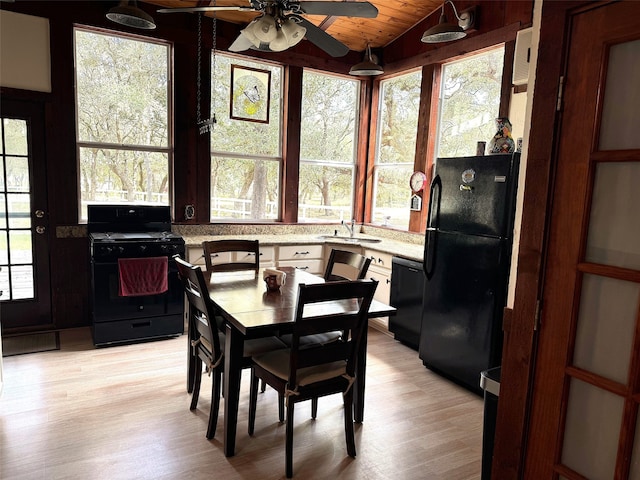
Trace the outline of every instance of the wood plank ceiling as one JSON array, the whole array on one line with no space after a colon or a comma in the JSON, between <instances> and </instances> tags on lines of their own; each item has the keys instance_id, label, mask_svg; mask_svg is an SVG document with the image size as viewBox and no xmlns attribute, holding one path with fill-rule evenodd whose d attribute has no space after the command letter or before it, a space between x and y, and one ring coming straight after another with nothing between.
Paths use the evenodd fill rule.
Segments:
<instances>
[{"instance_id":1,"label":"wood plank ceiling","mask_svg":"<svg viewBox=\"0 0 640 480\"><path fill-rule=\"evenodd\" d=\"M442 6L442 0L369 0L378 10L378 16L373 19L349 17L306 15L307 20L320 27L354 51L362 52L366 49L367 43L373 48L384 47ZM180 0L145 0L145 2L162 8L172 8L213 5L214 1ZM231 11L229 12L217 12L217 18L232 23L242 25L247 24L258 15L254 12L245 12ZM216 6L249 6L249 0L216 0ZM209 12L205 15L212 17L213 13Z\"/></svg>"}]
</instances>

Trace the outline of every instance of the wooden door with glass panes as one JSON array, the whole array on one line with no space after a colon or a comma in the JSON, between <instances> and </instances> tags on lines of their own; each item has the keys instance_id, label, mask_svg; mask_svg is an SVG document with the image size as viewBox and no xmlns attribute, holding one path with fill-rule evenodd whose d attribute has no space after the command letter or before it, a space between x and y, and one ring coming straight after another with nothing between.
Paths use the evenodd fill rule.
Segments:
<instances>
[{"instance_id":1,"label":"wooden door with glass panes","mask_svg":"<svg viewBox=\"0 0 640 480\"><path fill-rule=\"evenodd\" d=\"M41 106L32 102L10 101L3 98L1 107L0 142L0 303L1 314L0 321L3 333L50 327L52 323L49 258L49 238L44 143L44 115Z\"/></svg>"},{"instance_id":2,"label":"wooden door with glass panes","mask_svg":"<svg viewBox=\"0 0 640 480\"><path fill-rule=\"evenodd\" d=\"M557 168L553 194L540 329L525 466L525 479L610 480L640 479L640 241L640 2L627 1L612 3L595 3L572 15L557 148Z\"/></svg>"}]
</instances>

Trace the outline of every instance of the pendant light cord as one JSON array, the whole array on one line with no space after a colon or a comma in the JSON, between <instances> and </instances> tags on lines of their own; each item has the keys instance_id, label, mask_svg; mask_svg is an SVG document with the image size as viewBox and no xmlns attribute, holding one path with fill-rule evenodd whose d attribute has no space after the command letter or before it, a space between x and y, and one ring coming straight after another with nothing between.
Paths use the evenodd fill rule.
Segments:
<instances>
[{"instance_id":1,"label":"pendant light cord","mask_svg":"<svg viewBox=\"0 0 640 480\"><path fill-rule=\"evenodd\" d=\"M202 50L202 17L203 13L199 13L197 25L197 95L196 118L199 134L204 134L212 131L214 126L217 122L215 114L215 94L211 94L211 110L214 111L213 116L205 120L201 120L201 72ZM217 37L217 18L214 12L212 32L212 92L215 92L216 57ZM216 3L216 0L213 1L213 7Z\"/></svg>"}]
</instances>

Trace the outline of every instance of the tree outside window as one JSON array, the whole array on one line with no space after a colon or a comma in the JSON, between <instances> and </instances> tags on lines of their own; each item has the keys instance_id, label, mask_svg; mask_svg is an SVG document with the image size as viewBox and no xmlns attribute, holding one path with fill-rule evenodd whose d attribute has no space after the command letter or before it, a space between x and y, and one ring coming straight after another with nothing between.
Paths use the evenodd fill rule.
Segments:
<instances>
[{"instance_id":1,"label":"tree outside window","mask_svg":"<svg viewBox=\"0 0 640 480\"><path fill-rule=\"evenodd\" d=\"M372 223L408 230L409 221L411 191L409 187L409 179L413 170L415 154L422 74L420 70L381 81L380 90L379 119L376 146L376 157L374 169L374 189L372 215Z\"/></svg>"},{"instance_id":2,"label":"tree outside window","mask_svg":"<svg viewBox=\"0 0 640 480\"><path fill-rule=\"evenodd\" d=\"M170 131L169 112L170 76L169 46L163 43L134 39L119 35L94 32L78 27L75 32L77 128L79 155L80 193L81 203L80 216L82 221L87 219L87 203L152 204L169 205L169 145Z\"/></svg>"},{"instance_id":3,"label":"tree outside window","mask_svg":"<svg viewBox=\"0 0 640 480\"><path fill-rule=\"evenodd\" d=\"M437 157L458 157L475 155L477 142L482 141L489 142L496 132L495 119L499 113L504 53L504 47L476 55L454 62L443 65L440 97L438 130Z\"/></svg>"},{"instance_id":4,"label":"tree outside window","mask_svg":"<svg viewBox=\"0 0 640 480\"><path fill-rule=\"evenodd\" d=\"M250 61L216 52L215 67L212 57L212 91L211 115L215 114L217 122L210 135L211 143L211 205L210 220L251 220L258 221L279 219L280 187L280 176L282 161L281 131L282 117L282 66L260 62ZM231 78L231 64L272 72L270 78L269 123L262 123L230 118ZM243 94L236 89L235 94Z\"/></svg>"},{"instance_id":5,"label":"tree outside window","mask_svg":"<svg viewBox=\"0 0 640 480\"><path fill-rule=\"evenodd\" d=\"M359 82L356 80L305 70L303 76L300 155L298 221L309 222L350 220L353 216L354 179L357 138L357 125L359 101Z\"/></svg>"}]
</instances>

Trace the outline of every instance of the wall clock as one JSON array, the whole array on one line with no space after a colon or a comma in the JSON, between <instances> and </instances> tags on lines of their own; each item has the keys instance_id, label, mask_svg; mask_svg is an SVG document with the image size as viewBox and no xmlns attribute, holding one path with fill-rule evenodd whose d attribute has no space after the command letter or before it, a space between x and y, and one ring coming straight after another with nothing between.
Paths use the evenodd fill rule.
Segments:
<instances>
[{"instance_id":1,"label":"wall clock","mask_svg":"<svg viewBox=\"0 0 640 480\"><path fill-rule=\"evenodd\" d=\"M413 192L418 192L424 189L426 185L427 179L426 174L420 171L416 171L411 175L409 183L411 188Z\"/></svg>"}]
</instances>

